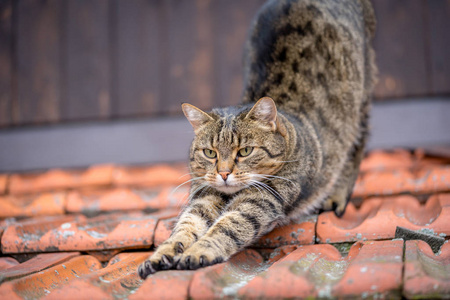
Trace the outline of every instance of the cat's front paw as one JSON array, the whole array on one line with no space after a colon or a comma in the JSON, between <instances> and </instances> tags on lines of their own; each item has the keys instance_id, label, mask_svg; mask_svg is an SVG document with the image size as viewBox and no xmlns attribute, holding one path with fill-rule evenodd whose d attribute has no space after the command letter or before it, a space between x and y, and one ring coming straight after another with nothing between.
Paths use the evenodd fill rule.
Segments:
<instances>
[{"instance_id":1,"label":"cat's front paw","mask_svg":"<svg viewBox=\"0 0 450 300\"><path fill-rule=\"evenodd\" d=\"M179 242L173 242L160 245L155 253L147 260L139 266L138 271L139 276L143 279L152 274L158 271L171 269L172 267L176 266L176 261L175 263L174 257L183 253L184 249L183 243Z\"/></svg>"},{"instance_id":2,"label":"cat's front paw","mask_svg":"<svg viewBox=\"0 0 450 300\"><path fill-rule=\"evenodd\" d=\"M181 256L174 258L177 262L177 269L182 270L194 270L203 267L209 266L214 264L221 263L227 259L221 254L211 248L202 247L197 243L188 248Z\"/></svg>"}]
</instances>

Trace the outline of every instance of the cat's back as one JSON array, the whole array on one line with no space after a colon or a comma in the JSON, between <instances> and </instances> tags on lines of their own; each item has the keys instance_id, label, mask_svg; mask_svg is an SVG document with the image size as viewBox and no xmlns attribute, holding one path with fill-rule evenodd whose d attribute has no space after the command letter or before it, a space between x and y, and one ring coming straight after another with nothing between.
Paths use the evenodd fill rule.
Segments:
<instances>
[{"instance_id":1,"label":"cat's back","mask_svg":"<svg viewBox=\"0 0 450 300\"><path fill-rule=\"evenodd\" d=\"M336 102L340 107L343 116L359 110L372 88L376 71L374 64L374 55L369 43L374 34L375 26L375 17L369 0L273 0L266 3L256 16L246 47L245 62L245 79L244 102L253 102L264 96L272 97L279 108L292 114ZM342 101L352 101L352 107L346 107L345 103L338 104ZM352 97L341 97L350 93Z\"/></svg>"}]
</instances>

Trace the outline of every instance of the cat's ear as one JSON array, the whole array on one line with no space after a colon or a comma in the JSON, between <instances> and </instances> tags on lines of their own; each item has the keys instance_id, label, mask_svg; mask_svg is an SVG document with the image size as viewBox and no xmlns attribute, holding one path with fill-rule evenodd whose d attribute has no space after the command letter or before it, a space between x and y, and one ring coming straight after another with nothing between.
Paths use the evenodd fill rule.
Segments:
<instances>
[{"instance_id":1,"label":"cat's ear","mask_svg":"<svg viewBox=\"0 0 450 300\"><path fill-rule=\"evenodd\" d=\"M282 123L278 121L277 114L277 109L275 103L272 98L268 97L263 97L256 102L250 111L247 115L246 118L254 119L259 121L270 126L273 132L278 130L284 137L286 134L286 129Z\"/></svg>"},{"instance_id":2,"label":"cat's ear","mask_svg":"<svg viewBox=\"0 0 450 300\"><path fill-rule=\"evenodd\" d=\"M195 132L203 125L208 122L214 120L211 116L206 113L198 108L192 105L187 103L183 103L182 106L183 113L191 124Z\"/></svg>"}]
</instances>

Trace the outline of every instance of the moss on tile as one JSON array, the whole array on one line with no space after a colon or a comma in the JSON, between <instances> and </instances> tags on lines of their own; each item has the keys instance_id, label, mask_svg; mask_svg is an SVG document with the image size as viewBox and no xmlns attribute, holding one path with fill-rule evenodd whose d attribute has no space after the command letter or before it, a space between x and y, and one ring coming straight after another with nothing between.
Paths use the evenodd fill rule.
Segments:
<instances>
[{"instance_id":1,"label":"moss on tile","mask_svg":"<svg viewBox=\"0 0 450 300\"><path fill-rule=\"evenodd\" d=\"M342 257L346 257L347 256L349 252L351 247L353 246L354 242L345 242L343 243L336 243L332 244L340 253Z\"/></svg>"}]
</instances>

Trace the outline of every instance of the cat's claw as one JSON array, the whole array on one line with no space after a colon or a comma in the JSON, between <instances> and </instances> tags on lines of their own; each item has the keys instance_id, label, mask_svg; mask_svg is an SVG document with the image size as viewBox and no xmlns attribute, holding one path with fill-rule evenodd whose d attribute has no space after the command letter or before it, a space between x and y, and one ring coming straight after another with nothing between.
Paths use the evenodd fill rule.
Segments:
<instances>
[{"instance_id":1,"label":"cat's claw","mask_svg":"<svg viewBox=\"0 0 450 300\"><path fill-rule=\"evenodd\" d=\"M139 276L143 279L147 278L146 277L159 271L171 269L172 267L176 265L176 264L172 256L166 255L162 255L159 260L157 260L153 258L151 260L147 260L139 266L138 270Z\"/></svg>"},{"instance_id":2,"label":"cat's claw","mask_svg":"<svg viewBox=\"0 0 450 300\"><path fill-rule=\"evenodd\" d=\"M147 260L139 266L138 270L139 276L143 279L150 275L160 271L172 269L178 265L180 257L184 251L184 244L181 242L174 242L172 243L168 243L161 245L155 253Z\"/></svg>"},{"instance_id":3,"label":"cat's claw","mask_svg":"<svg viewBox=\"0 0 450 300\"><path fill-rule=\"evenodd\" d=\"M202 267L206 267L215 264L220 263L224 261L223 257L219 256L216 256L206 249L195 249L196 247L187 249L184 255L182 255L174 259L177 261L176 269L181 270L195 270Z\"/></svg>"},{"instance_id":4,"label":"cat's claw","mask_svg":"<svg viewBox=\"0 0 450 300\"><path fill-rule=\"evenodd\" d=\"M148 260L147 260L139 266L138 271L139 276L143 279L146 279L147 277L148 276L156 272L156 271L152 266L151 262Z\"/></svg>"}]
</instances>

